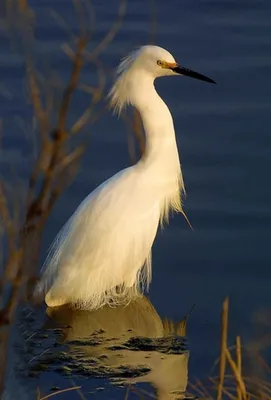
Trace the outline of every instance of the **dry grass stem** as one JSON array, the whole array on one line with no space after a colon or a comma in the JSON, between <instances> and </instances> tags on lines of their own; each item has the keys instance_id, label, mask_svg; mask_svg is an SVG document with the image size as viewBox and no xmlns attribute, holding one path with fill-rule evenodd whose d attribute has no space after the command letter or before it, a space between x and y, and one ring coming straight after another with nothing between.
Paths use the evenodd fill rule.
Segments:
<instances>
[{"instance_id":1,"label":"dry grass stem","mask_svg":"<svg viewBox=\"0 0 271 400\"><path fill-rule=\"evenodd\" d=\"M240 336L237 336L236 339L236 365L239 375L242 376L242 364L241 347L241 341ZM241 400L242 398L242 393L240 388L238 384L237 389L237 396L238 400Z\"/></svg>"},{"instance_id":2,"label":"dry grass stem","mask_svg":"<svg viewBox=\"0 0 271 400\"><path fill-rule=\"evenodd\" d=\"M223 386L224 382L224 378L226 366L226 357L227 343L228 321L228 313L229 301L228 296L224 301L223 303L221 319L221 340L220 361L219 381L218 385L217 390L217 400L222 400Z\"/></svg>"},{"instance_id":3,"label":"dry grass stem","mask_svg":"<svg viewBox=\"0 0 271 400\"><path fill-rule=\"evenodd\" d=\"M231 393L225 386L226 385L223 385L222 390L222 394L225 394L228 398L232 400L236 400L236 396ZM214 383L214 387L215 389L217 388L217 384L216 381L213 380L213 378L209 378L212 383Z\"/></svg>"},{"instance_id":4,"label":"dry grass stem","mask_svg":"<svg viewBox=\"0 0 271 400\"><path fill-rule=\"evenodd\" d=\"M247 397L246 388L243 380L239 370L238 371L237 365L233 360L230 353L228 349L225 350L226 354L226 357L234 376L236 380L237 386L239 389L240 390L242 399L247 399Z\"/></svg>"}]
</instances>

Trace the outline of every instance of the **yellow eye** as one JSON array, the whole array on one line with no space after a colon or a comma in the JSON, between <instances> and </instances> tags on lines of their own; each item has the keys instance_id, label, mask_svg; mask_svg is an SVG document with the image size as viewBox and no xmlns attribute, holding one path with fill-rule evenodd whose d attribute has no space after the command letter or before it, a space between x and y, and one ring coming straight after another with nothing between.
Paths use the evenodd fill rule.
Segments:
<instances>
[{"instance_id":1,"label":"yellow eye","mask_svg":"<svg viewBox=\"0 0 271 400\"><path fill-rule=\"evenodd\" d=\"M158 59L157 64L162 67L163 65L163 63L160 59L159 61Z\"/></svg>"}]
</instances>

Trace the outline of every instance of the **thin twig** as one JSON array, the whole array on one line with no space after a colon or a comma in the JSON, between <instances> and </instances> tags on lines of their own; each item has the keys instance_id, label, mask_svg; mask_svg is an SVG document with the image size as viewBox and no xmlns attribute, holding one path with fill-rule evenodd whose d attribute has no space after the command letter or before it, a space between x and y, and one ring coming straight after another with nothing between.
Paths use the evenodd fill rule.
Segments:
<instances>
[{"instance_id":1,"label":"thin twig","mask_svg":"<svg viewBox=\"0 0 271 400\"><path fill-rule=\"evenodd\" d=\"M203 384L197 379L196 381L199 388L201 388L202 392L203 394L204 392L204 397L208 398L206 399L211 399L211 396L207 389L208 388L205 388Z\"/></svg>"},{"instance_id":2,"label":"thin twig","mask_svg":"<svg viewBox=\"0 0 271 400\"><path fill-rule=\"evenodd\" d=\"M80 73L83 63L83 52L88 42L88 37L84 36L78 40L76 55L75 56L74 63L71 75L70 80L64 92L62 102L59 113L58 124L58 130L60 131L60 135L64 133L66 129L66 120L69 107L71 100L72 95L77 85L79 78Z\"/></svg>"},{"instance_id":3,"label":"thin twig","mask_svg":"<svg viewBox=\"0 0 271 400\"><path fill-rule=\"evenodd\" d=\"M126 12L127 0L121 0L120 3L118 13L118 17L109 31L92 52L93 57L97 57L112 41L116 35L120 28L124 17Z\"/></svg>"},{"instance_id":4,"label":"thin twig","mask_svg":"<svg viewBox=\"0 0 271 400\"><path fill-rule=\"evenodd\" d=\"M81 388L81 386L75 386L77 387L68 388L60 390L45 396L39 399L40 400L45 400L54 396L60 394L74 390L82 389Z\"/></svg>"}]
</instances>

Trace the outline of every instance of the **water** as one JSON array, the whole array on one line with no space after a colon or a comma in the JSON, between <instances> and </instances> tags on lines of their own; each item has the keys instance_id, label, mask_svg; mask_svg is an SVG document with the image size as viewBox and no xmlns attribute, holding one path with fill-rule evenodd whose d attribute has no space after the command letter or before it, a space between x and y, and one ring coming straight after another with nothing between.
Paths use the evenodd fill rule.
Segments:
<instances>
[{"instance_id":1,"label":"water","mask_svg":"<svg viewBox=\"0 0 271 400\"><path fill-rule=\"evenodd\" d=\"M271 168L270 147L270 93L271 81L270 72L271 60L270 49L271 33L270 20L271 4L266 0L256 1L173 1L165 2L158 0L156 5L157 29L156 43L168 49L183 65L209 76L217 81L218 85L209 85L186 78L163 79L157 82L158 91L168 104L174 117L177 138L188 196L185 202L185 209L195 230L193 234L181 216L175 216L168 227L158 235L153 252L153 280L150 292L150 298L159 315L180 320L196 302L196 309L189 320L188 332L191 354L189 369L189 376L200 376L206 375L218 353L219 339L219 315L222 301L226 295L230 295L230 338L240 333L245 341L250 338L251 317L257 310L270 307L270 245L271 221L269 172ZM129 164L125 125L107 112L94 126L88 127L91 141L78 177L57 204L47 224L42 251L43 259L47 248L57 232L84 197L102 181ZM0 104L6 135L4 140L9 152L1 156L0 168L8 175L6 162L11 160L19 168L22 176L26 176L30 150L31 109L25 102L23 64L20 55L9 48L8 42L3 36L0 40L0 76L5 77L1 84ZM51 2L33 1L38 23L37 27L38 51L65 80L69 73L69 65L59 48L67 36L58 26L51 16L50 8L54 8L71 26L75 25L73 10L68 0ZM113 69L120 58L134 47L149 42L150 6L144 1L135 0L129 4L122 29L101 58ZM104 3L95 1L97 15L93 46L105 35L115 19L117 2ZM95 82L95 75L90 68L84 70L82 81ZM71 119L78 115L81 102L73 102ZM20 129L15 115L24 120L24 130ZM43 384L50 381L51 374L43 374Z\"/></svg>"},{"instance_id":2,"label":"water","mask_svg":"<svg viewBox=\"0 0 271 400\"><path fill-rule=\"evenodd\" d=\"M170 392L174 392L176 396L182 396L186 391L187 385L189 353L185 336L185 320L173 324L161 319L147 298L143 297L132 302L126 307L111 308L107 307L95 312L72 310L67 307L56 309L46 309L47 318L43 327L39 329L33 313L25 310L22 313L21 322L24 329L23 335L24 341L24 347L17 346L20 350L20 362L16 366L16 373L18 381L27 387L28 395L34 389L38 381L41 392L46 393L51 388L61 385L68 386L82 385L82 392L86 395L91 393L101 397L124 398L123 385L132 384L140 384L139 388L151 390L146 383L151 383L158 394L158 399L167 398ZM108 381L114 386L115 390L109 386ZM132 390L129 398L134 394ZM74 397L74 392L69 394Z\"/></svg>"}]
</instances>

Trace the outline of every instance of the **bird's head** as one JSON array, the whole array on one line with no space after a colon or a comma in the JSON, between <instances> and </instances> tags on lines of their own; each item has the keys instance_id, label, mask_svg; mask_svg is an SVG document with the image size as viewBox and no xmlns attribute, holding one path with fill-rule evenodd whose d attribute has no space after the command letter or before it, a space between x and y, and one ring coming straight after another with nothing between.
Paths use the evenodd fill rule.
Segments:
<instances>
[{"instance_id":1,"label":"bird's head","mask_svg":"<svg viewBox=\"0 0 271 400\"><path fill-rule=\"evenodd\" d=\"M180 76L186 76L211 83L216 83L215 81L203 75L184 67L177 63L172 55L166 50L158 46L146 45L133 52L123 59L117 69L117 79L109 95L111 99L111 106L118 112L120 112L124 105L132 103L130 97L131 89L135 83L140 86L143 83L138 80L144 78L154 81L158 77L179 75Z\"/></svg>"}]
</instances>

